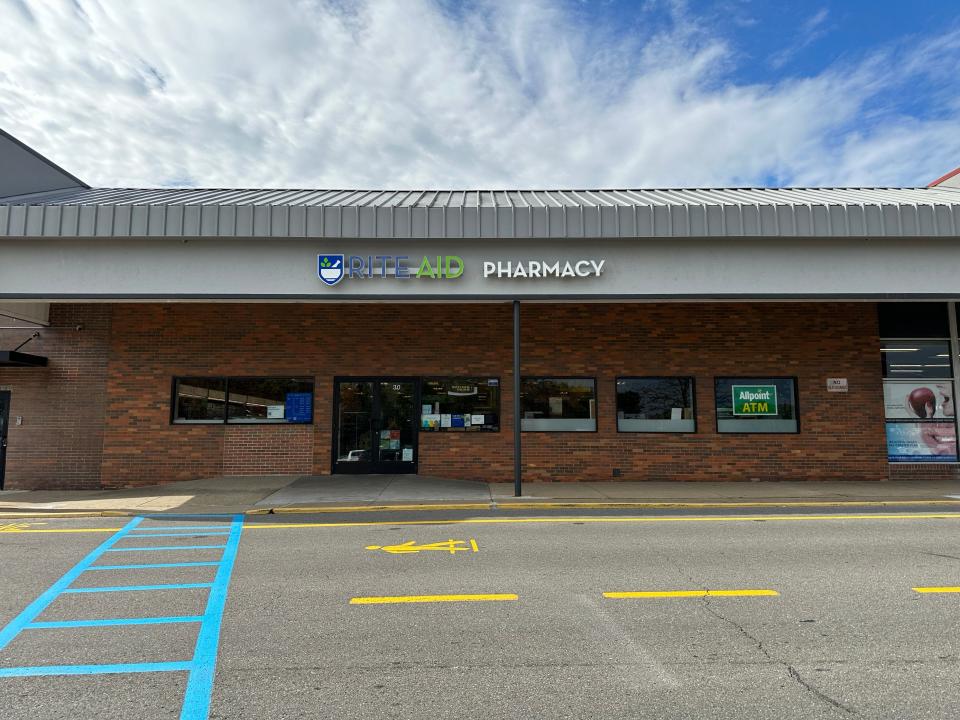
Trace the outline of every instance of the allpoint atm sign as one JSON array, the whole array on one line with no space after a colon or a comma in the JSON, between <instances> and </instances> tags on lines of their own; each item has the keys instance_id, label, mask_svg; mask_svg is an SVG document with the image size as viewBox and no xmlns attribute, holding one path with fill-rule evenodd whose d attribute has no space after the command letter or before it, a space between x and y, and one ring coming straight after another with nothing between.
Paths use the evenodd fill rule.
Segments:
<instances>
[{"instance_id":1,"label":"allpoint atm sign","mask_svg":"<svg viewBox=\"0 0 960 720\"><path fill-rule=\"evenodd\" d=\"M733 415L738 416L778 416L777 397L776 385L732 385L733 405Z\"/></svg>"}]
</instances>

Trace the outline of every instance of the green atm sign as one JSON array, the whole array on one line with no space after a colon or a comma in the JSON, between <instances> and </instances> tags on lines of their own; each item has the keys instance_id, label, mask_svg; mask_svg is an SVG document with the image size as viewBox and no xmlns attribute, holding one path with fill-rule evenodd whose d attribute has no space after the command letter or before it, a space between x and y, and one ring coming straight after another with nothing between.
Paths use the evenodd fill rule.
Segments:
<instances>
[{"instance_id":1,"label":"green atm sign","mask_svg":"<svg viewBox=\"0 0 960 720\"><path fill-rule=\"evenodd\" d=\"M733 413L736 416L778 416L776 385L732 385Z\"/></svg>"}]
</instances>

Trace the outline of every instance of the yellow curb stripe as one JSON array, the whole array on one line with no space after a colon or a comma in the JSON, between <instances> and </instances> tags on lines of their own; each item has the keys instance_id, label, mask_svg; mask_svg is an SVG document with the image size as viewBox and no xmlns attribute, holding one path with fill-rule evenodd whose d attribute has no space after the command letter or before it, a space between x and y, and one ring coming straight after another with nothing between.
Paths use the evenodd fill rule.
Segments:
<instances>
[{"instance_id":1,"label":"yellow curb stripe","mask_svg":"<svg viewBox=\"0 0 960 720\"><path fill-rule=\"evenodd\" d=\"M865 520L944 519L960 519L960 513L905 513L901 514L846 514L824 515L762 515L663 517L651 516L629 517L596 517L586 516L507 518L487 518L373 521L314 523L251 523L244 526L244 530L259 529L306 528L324 527L329 528L352 527L405 526L475 524L548 524L577 522L582 523L654 523L713 522L802 521Z\"/></svg>"},{"instance_id":2,"label":"yellow curb stripe","mask_svg":"<svg viewBox=\"0 0 960 720\"><path fill-rule=\"evenodd\" d=\"M275 507L263 512L275 514L340 513L347 513L397 511L408 510L412 511L435 510L490 510L494 505L489 502L477 503L425 504L366 505L360 506L334 506L328 505L320 506ZM259 512L248 514L263 514Z\"/></svg>"},{"instance_id":3,"label":"yellow curb stripe","mask_svg":"<svg viewBox=\"0 0 960 720\"><path fill-rule=\"evenodd\" d=\"M917 587L911 588L918 593L960 593L960 587L954 586L945 586L943 587Z\"/></svg>"},{"instance_id":4,"label":"yellow curb stripe","mask_svg":"<svg viewBox=\"0 0 960 720\"><path fill-rule=\"evenodd\" d=\"M875 507L922 505L938 506L943 505L960 505L960 500L908 500L898 501L894 500L876 501L784 501L766 500L768 501L708 502L664 501L660 502L603 501L599 502L586 501L552 502L496 502L498 508L514 509L531 508L560 508L569 507L592 508L653 508L744 508L767 507L842 507L846 506Z\"/></svg>"},{"instance_id":5,"label":"yellow curb stripe","mask_svg":"<svg viewBox=\"0 0 960 720\"><path fill-rule=\"evenodd\" d=\"M366 512L447 510L544 509L668 509L699 508L812 507L884 507L907 506L945 506L960 505L960 500L932 500L836 501L761 501L739 502L689 502L675 501L653 502L619 501L523 501L444 504L397 504L350 506L325 505L321 506L254 508L243 511L244 515L295 514ZM145 512L145 510L126 509L122 510L45 512L22 510L5 511L0 507L0 519L61 518L131 517Z\"/></svg>"},{"instance_id":6,"label":"yellow curb stripe","mask_svg":"<svg viewBox=\"0 0 960 720\"><path fill-rule=\"evenodd\" d=\"M502 518L498 517L486 517L459 519L406 520L296 523L245 523L243 530L399 526L528 524L599 523L686 523L814 521L863 520L927 520L936 519L955 520L960 519L960 513L902 513L898 514L836 514L814 515L741 515L719 516L609 516L605 517L583 516ZM121 528L111 527L107 528L75 528L32 530L7 530L2 534L32 533L52 533L115 532Z\"/></svg>"},{"instance_id":7,"label":"yellow curb stripe","mask_svg":"<svg viewBox=\"0 0 960 720\"><path fill-rule=\"evenodd\" d=\"M659 591L617 592L603 592L605 598L618 599L673 598L727 597L779 596L778 591L767 589L742 589L740 590L693 590Z\"/></svg>"},{"instance_id":8,"label":"yellow curb stripe","mask_svg":"<svg viewBox=\"0 0 960 720\"><path fill-rule=\"evenodd\" d=\"M418 603L459 602L509 601L519 599L516 594L458 594L454 595L424 595L402 596L360 597L354 597L350 599L349 604L354 605L385 604Z\"/></svg>"},{"instance_id":9,"label":"yellow curb stripe","mask_svg":"<svg viewBox=\"0 0 960 720\"><path fill-rule=\"evenodd\" d=\"M951 506L960 505L960 500L895 500L873 501L862 500L846 501L841 500L821 501L748 501L737 502L633 501L497 501L478 503L389 504L352 506L332 505L279 507L249 510L246 514L254 515L269 514L357 513L395 511L468 510L501 509L565 509L578 508L603 509L734 508L779 507L883 507L921 505L926 506Z\"/></svg>"}]
</instances>

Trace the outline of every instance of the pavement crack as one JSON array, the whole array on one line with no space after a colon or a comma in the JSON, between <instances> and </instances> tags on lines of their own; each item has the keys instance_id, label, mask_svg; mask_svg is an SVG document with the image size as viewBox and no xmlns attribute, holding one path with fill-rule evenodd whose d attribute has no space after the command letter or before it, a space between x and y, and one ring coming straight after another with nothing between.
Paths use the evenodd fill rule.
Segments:
<instances>
[{"instance_id":1,"label":"pavement crack","mask_svg":"<svg viewBox=\"0 0 960 720\"><path fill-rule=\"evenodd\" d=\"M931 552L921 551L921 555L922 554L930 556L943 558L956 560L960 560L960 557L955 556L947 554L933 553Z\"/></svg>"},{"instance_id":2,"label":"pavement crack","mask_svg":"<svg viewBox=\"0 0 960 720\"><path fill-rule=\"evenodd\" d=\"M772 663L782 666L787 672L790 678L821 701L826 703L848 714L854 715L858 714L856 710L847 706L818 689L802 677L797 669L787 662L772 655L764 645L762 640L752 634L736 621L723 615L710 604L708 596L702 599L703 606L711 615L733 627L746 638L756 645L757 649Z\"/></svg>"}]
</instances>

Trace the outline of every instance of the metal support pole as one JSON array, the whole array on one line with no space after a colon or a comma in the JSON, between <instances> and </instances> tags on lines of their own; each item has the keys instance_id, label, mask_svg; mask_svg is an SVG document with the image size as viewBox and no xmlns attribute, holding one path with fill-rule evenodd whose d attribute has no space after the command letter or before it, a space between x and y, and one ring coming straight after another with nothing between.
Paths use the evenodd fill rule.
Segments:
<instances>
[{"instance_id":1,"label":"metal support pole","mask_svg":"<svg viewBox=\"0 0 960 720\"><path fill-rule=\"evenodd\" d=\"M520 394L521 390L520 373L520 300L513 300L513 366L514 424L514 474L515 496L520 497L522 493L521 466L521 409Z\"/></svg>"}]
</instances>

